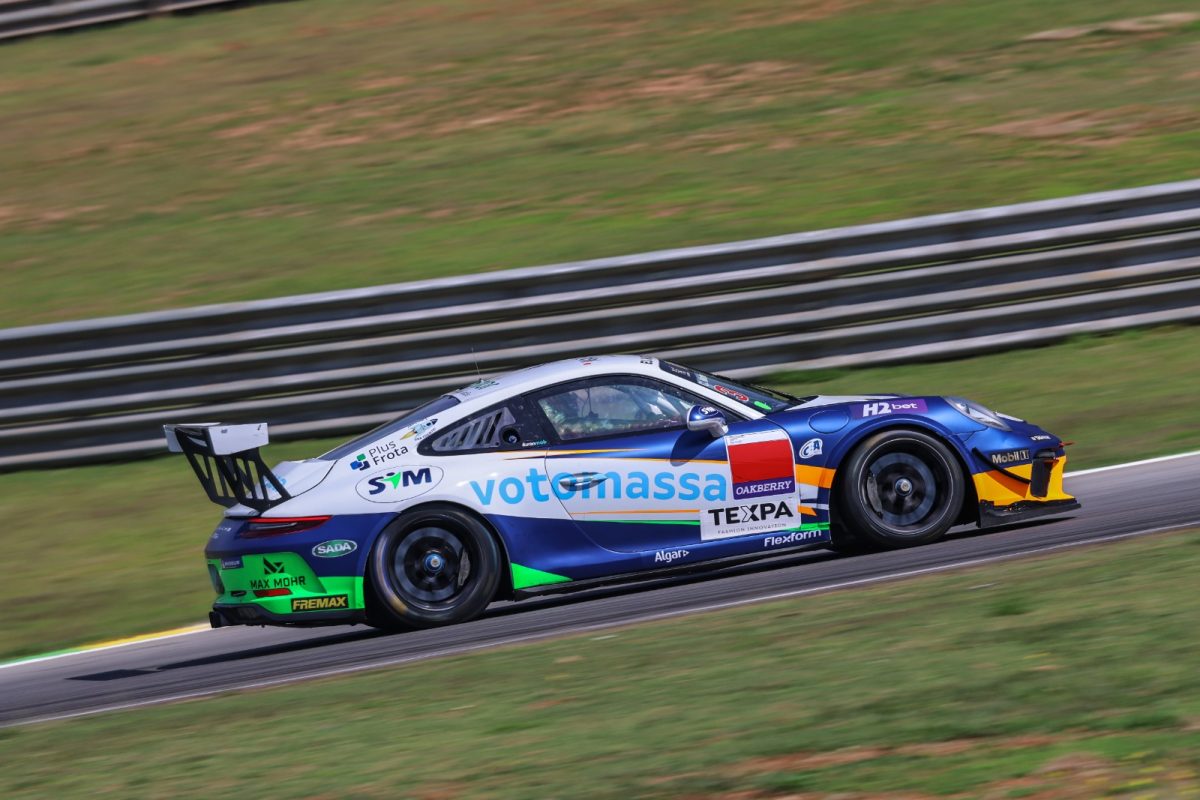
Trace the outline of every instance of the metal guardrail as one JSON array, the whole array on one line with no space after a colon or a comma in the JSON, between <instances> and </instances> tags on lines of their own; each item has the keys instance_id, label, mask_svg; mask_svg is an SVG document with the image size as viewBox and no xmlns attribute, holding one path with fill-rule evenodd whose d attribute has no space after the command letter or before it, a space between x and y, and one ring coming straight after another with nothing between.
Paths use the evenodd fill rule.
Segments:
<instances>
[{"instance_id":1,"label":"metal guardrail","mask_svg":"<svg viewBox=\"0 0 1200 800\"><path fill-rule=\"evenodd\" d=\"M0 0L0 40L145 17L156 16L208 6L230 3L236 0Z\"/></svg>"},{"instance_id":2,"label":"metal guardrail","mask_svg":"<svg viewBox=\"0 0 1200 800\"><path fill-rule=\"evenodd\" d=\"M0 330L0 470L135 457L161 452L161 423L211 418L229 422L269 420L278 439L361 431L432 395L468 382L470 376L588 352L652 352L744 378L785 370L917 360L978 353L1126 327L1200 320L1200 186L1195 181L696 248L268 300Z\"/></svg>"}]
</instances>

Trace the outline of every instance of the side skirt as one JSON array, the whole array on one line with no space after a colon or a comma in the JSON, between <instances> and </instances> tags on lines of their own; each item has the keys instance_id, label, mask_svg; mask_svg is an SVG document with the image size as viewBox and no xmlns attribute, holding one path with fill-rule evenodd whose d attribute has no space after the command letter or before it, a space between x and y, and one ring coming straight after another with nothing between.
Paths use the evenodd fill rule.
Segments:
<instances>
[{"instance_id":1,"label":"side skirt","mask_svg":"<svg viewBox=\"0 0 1200 800\"><path fill-rule=\"evenodd\" d=\"M659 578L706 572L725 567L816 550L828 549L829 543L824 542L774 550L766 553L746 554L643 571L531 587L515 590L513 594L514 600L546 595L566 593L615 584L630 583Z\"/></svg>"}]
</instances>

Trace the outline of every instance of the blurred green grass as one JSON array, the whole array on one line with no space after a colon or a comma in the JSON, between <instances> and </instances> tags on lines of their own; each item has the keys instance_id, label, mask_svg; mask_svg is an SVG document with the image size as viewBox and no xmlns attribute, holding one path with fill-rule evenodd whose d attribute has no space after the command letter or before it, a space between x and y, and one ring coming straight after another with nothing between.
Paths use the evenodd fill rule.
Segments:
<instances>
[{"instance_id":1,"label":"blurred green grass","mask_svg":"<svg viewBox=\"0 0 1200 800\"><path fill-rule=\"evenodd\" d=\"M1025 41L1045 29L1195 9L1184 0L1059 0L1050 12L1042 0L848 0L796 3L651 0L502 4L457 0L433 4L362 0L309 0L150 21L11 43L0 51L0 315L6 326L397 281L720 241L1195 177L1200 166L1196 61L1200 24L1188 22L1141 33L1111 28L1050 42Z\"/></svg>"},{"instance_id":2,"label":"blurred green grass","mask_svg":"<svg viewBox=\"0 0 1200 800\"><path fill-rule=\"evenodd\" d=\"M0 516L19 522L0 529L0 551L32 554L6 576L4 625L0 629L0 658L34 654L74 644L165 629L203 620L213 597L202 559L202 549L221 512L207 500L183 458L166 457L132 463L0 474ZM1200 394L1200 328L1186 327L1139 331L957 361L781 377L771 382L801 394L882 392L951 393L967 396L1003 411L1028 418L1076 444L1069 449L1069 470L1200 448L1200 434L1193 399ZM327 441L273 444L264 452L268 462L317 455L336 443Z\"/></svg>"},{"instance_id":3,"label":"blurred green grass","mask_svg":"<svg viewBox=\"0 0 1200 800\"><path fill-rule=\"evenodd\" d=\"M232 792L315 797L648 797L892 796L1021 797L1190 797L1200 791L1200 673L1194 667L1200 599L1194 580L1200 565L1200 533L1193 531L1083 549L1048 557L693 616L259 692L0 731L6 766L0 773L0 794L6 797L210 797Z\"/></svg>"}]
</instances>

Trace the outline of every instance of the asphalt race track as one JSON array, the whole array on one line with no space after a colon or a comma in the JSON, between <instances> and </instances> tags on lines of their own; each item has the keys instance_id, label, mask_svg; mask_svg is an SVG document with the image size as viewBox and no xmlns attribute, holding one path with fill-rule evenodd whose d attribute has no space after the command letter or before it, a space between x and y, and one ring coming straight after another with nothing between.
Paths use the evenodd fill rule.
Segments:
<instances>
[{"instance_id":1,"label":"asphalt race track","mask_svg":"<svg viewBox=\"0 0 1200 800\"><path fill-rule=\"evenodd\" d=\"M1067 490L1079 496L1084 508L1072 515L982 532L966 529L943 543L911 550L844 558L823 551L787 556L697 576L493 606L485 618L449 628L387 635L363 627L298 630L241 627L207 631L0 668L0 727L114 710L356 671L645 620L910 576L1030 554L1052 555L1069 547L1200 525L1200 453L1182 457L1084 473L1067 478ZM208 609L197 608L194 615L201 620Z\"/></svg>"}]
</instances>

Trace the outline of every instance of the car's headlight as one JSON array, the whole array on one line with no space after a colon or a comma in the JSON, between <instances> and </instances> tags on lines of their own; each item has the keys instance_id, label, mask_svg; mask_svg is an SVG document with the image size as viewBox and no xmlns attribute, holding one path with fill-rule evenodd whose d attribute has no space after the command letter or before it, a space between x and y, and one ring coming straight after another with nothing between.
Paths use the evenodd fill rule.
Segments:
<instances>
[{"instance_id":1,"label":"car's headlight","mask_svg":"<svg viewBox=\"0 0 1200 800\"><path fill-rule=\"evenodd\" d=\"M994 412L982 405L962 398L953 397L944 398L958 411L972 420L992 428L1008 431L1010 427Z\"/></svg>"}]
</instances>

